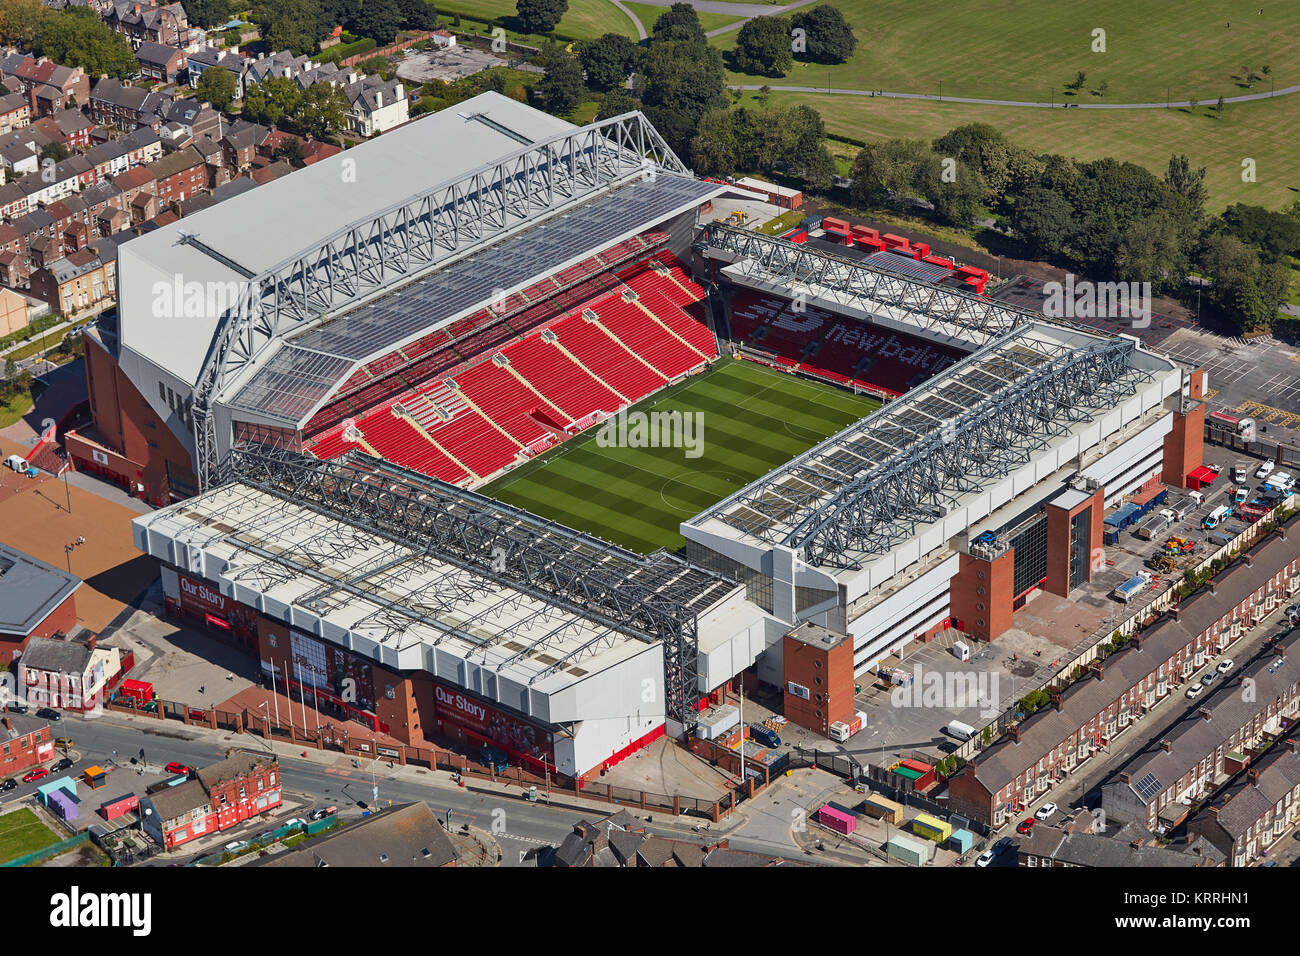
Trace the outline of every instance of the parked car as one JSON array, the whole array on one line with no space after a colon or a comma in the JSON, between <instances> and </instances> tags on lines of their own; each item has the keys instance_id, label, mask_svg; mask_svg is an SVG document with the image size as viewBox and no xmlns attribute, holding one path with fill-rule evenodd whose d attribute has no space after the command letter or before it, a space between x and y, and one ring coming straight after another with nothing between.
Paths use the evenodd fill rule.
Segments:
<instances>
[{"instance_id":1,"label":"parked car","mask_svg":"<svg viewBox=\"0 0 1300 956\"><path fill-rule=\"evenodd\" d=\"M990 849L981 854L977 859L975 863L975 867L983 868L989 866L995 858L995 851Z\"/></svg>"},{"instance_id":2,"label":"parked car","mask_svg":"<svg viewBox=\"0 0 1300 956\"><path fill-rule=\"evenodd\" d=\"M25 714L29 711L25 704L15 701L7 703L5 710L11 713L21 714Z\"/></svg>"},{"instance_id":3,"label":"parked car","mask_svg":"<svg viewBox=\"0 0 1300 956\"><path fill-rule=\"evenodd\" d=\"M1194 700L1204 691L1205 687L1201 684L1196 684L1188 689L1185 694L1186 698L1190 700Z\"/></svg>"},{"instance_id":4,"label":"parked car","mask_svg":"<svg viewBox=\"0 0 1300 956\"><path fill-rule=\"evenodd\" d=\"M62 715L57 711L51 708L43 707L36 711L37 717L54 722L61 720Z\"/></svg>"},{"instance_id":5,"label":"parked car","mask_svg":"<svg viewBox=\"0 0 1300 956\"><path fill-rule=\"evenodd\" d=\"M188 775L192 772L188 766L178 762L171 762L166 765L165 769L168 773Z\"/></svg>"},{"instance_id":6,"label":"parked car","mask_svg":"<svg viewBox=\"0 0 1300 956\"><path fill-rule=\"evenodd\" d=\"M1216 667L1217 672L1221 674L1225 674L1232 670L1235 665L1234 661L1231 659L1224 659Z\"/></svg>"},{"instance_id":7,"label":"parked car","mask_svg":"<svg viewBox=\"0 0 1300 956\"><path fill-rule=\"evenodd\" d=\"M226 852L234 853L249 846L249 844L245 841L234 841L225 845L224 850Z\"/></svg>"},{"instance_id":8,"label":"parked car","mask_svg":"<svg viewBox=\"0 0 1300 956\"><path fill-rule=\"evenodd\" d=\"M8 778L1 782L0 783L0 793L10 791L16 789L18 785L17 781L12 778ZM1300 838L1300 832L1298 832L1296 837Z\"/></svg>"},{"instance_id":9,"label":"parked car","mask_svg":"<svg viewBox=\"0 0 1300 956\"><path fill-rule=\"evenodd\" d=\"M1220 675L1216 671L1211 671L1201 676L1201 684L1208 687L1215 683L1218 679Z\"/></svg>"},{"instance_id":10,"label":"parked car","mask_svg":"<svg viewBox=\"0 0 1300 956\"><path fill-rule=\"evenodd\" d=\"M1032 830L1036 822L1034 818L1030 817L1022 821L1017 827L1017 833L1022 834L1029 834Z\"/></svg>"},{"instance_id":11,"label":"parked car","mask_svg":"<svg viewBox=\"0 0 1300 956\"><path fill-rule=\"evenodd\" d=\"M75 762L72 758L64 757L54 764L51 769L52 772L57 773L68 769L74 766Z\"/></svg>"},{"instance_id":12,"label":"parked car","mask_svg":"<svg viewBox=\"0 0 1300 956\"><path fill-rule=\"evenodd\" d=\"M1048 802L1041 807L1035 814L1036 820L1045 821L1055 814L1058 808L1056 804Z\"/></svg>"},{"instance_id":13,"label":"parked car","mask_svg":"<svg viewBox=\"0 0 1300 956\"><path fill-rule=\"evenodd\" d=\"M320 820L338 811L336 805L315 810L311 815L312 821Z\"/></svg>"},{"instance_id":14,"label":"parked car","mask_svg":"<svg viewBox=\"0 0 1300 956\"><path fill-rule=\"evenodd\" d=\"M280 826L285 827L295 827L306 828L307 824L306 820L294 817L287 820Z\"/></svg>"},{"instance_id":15,"label":"parked car","mask_svg":"<svg viewBox=\"0 0 1300 956\"><path fill-rule=\"evenodd\" d=\"M70 749L74 747L74 740L69 737L58 737L55 741L56 747L66 750Z\"/></svg>"},{"instance_id":16,"label":"parked car","mask_svg":"<svg viewBox=\"0 0 1300 956\"><path fill-rule=\"evenodd\" d=\"M36 781L48 776L49 772L44 768L37 767L31 770L23 776L23 782L29 782Z\"/></svg>"}]
</instances>

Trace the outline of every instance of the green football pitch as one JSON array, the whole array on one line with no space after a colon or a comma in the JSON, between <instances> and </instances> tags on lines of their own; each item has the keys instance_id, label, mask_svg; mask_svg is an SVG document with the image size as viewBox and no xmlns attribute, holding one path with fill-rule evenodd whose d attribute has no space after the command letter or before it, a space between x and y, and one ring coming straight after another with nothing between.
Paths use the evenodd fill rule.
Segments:
<instances>
[{"instance_id":1,"label":"green football pitch","mask_svg":"<svg viewBox=\"0 0 1300 956\"><path fill-rule=\"evenodd\" d=\"M754 364L727 358L719 361L706 372L656 394L628 410L626 441L612 445L597 427L490 484L482 493L644 553L664 546L672 551L683 546L678 524L879 407L880 402ZM678 427L682 447L637 447L640 412L698 414L671 420L697 423L696 431Z\"/></svg>"}]
</instances>

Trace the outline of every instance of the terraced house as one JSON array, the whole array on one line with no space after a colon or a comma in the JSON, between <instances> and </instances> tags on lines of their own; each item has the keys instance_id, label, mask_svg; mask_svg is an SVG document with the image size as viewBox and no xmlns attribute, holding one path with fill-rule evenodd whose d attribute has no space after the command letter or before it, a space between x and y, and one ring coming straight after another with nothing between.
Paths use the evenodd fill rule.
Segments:
<instances>
[{"instance_id":1,"label":"terraced house","mask_svg":"<svg viewBox=\"0 0 1300 956\"><path fill-rule=\"evenodd\" d=\"M1296 554L1296 534L1300 532L1300 518L1293 518L1288 527L1266 539L1155 625L1131 638L1130 646L1091 666L1091 676L1052 696L1049 707L1010 729L1006 738L981 752L948 783L952 809L996 827L1004 824L1072 774L1097 752L1105 752L1118 738L1143 719L1157 703L1175 692L1212 658L1231 647L1246 632L1282 607L1285 599L1300 590L1300 558ZM1154 817L1147 823L1144 816L1135 822L1154 827Z\"/></svg>"},{"instance_id":2,"label":"terraced house","mask_svg":"<svg viewBox=\"0 0 1300 956\"><path fill-rule=\"evenodd\" d=\"M1228 786L1188 822L1187 831L1208 841L1225 854L1229 867L1247 866L1300 822L1300 756L1295 738L1288 738Z\"/></svg>"}]
</instances>

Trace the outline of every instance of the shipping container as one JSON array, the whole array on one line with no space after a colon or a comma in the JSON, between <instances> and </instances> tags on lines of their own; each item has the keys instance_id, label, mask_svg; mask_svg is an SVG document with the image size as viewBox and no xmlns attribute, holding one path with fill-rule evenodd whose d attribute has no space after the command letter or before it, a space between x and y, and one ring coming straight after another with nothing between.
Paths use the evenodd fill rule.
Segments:
<instances>
[{"instance_id":1,"label":"shipping container","mask_svg":"<svg viewBox=\"0 0 1300 956\"><path fill-rule=\"evenodd\" d=\"M882 819L895 825L901 825L904 820L904 807L882 796L876 795L871 795L864 800L859 811L866 816L877 819Z\"/></svg>"},{"instance_id":2,"label":"shipping container","mask_svg":"<svg viewBox=\"0 0 1300 956\"><path fill-rule=\"evenodd\" d=\"M894 234L884 234L879 237L884 243L886 249L895 250L908 250L910 247L910 242L907 238Z\"/></svg>"},{"instance_id":3,"label":"shipping container","mask_svg":"<svg viewBox=\"0 0 1300 956\"><path fill-rule=\"evenodd\" d=\"M930 247L928 243L922 242L916 242L912 244L912 249L915 259L922 259L930 254Z\"/></svg>"},{"instance_id":4,"label":"shipping container","mask_svg":"<svg viewBox=\"0 0 1300 956\"><path fill-rule=\"evenodd\" d=\"M875 240L879 239L879 233L876 229L862 225L854 225L852 228L852 234L855 244L865 238Z\"/></svg>"},{"instance_id":5,"label":"shipping container","mask_svg":"<svg viewBox=\"0 0 1300 956\"><path fill-rule=\"evenodd\" d=\"M953 829L950 824L928 814L919 814L912 822L912 832L918 835L942 844L951 837Z\"/></svg>"},{"instance_id":6,"label":"shipping container","mask_svg":"<svg viewBox=\"0 0 1300 956\"><path fill-rule=\"evenodd\" d=\"M1139 507L1132 503L1126 503L1111 515L1105 517L1103 521L1104 525L1111 526L1118 530L1122 530L1126 528L1135 520L1139 513Z\"/></svg>"},{"instance_id":7,"label":"shipping container","mask_svg":"<svg viewBox=\"0 0 1300 956\"><path fill-rule=\"evenodd\" d=\"M975 840L975 836L971 831L964 829L954 830L948 842L949 848L959 853L966 853L974 846Z\"/></svg>"},{"instance_id":8,"label":"shipping container","mask_svg":"<svg viewBox=\"0 0 1300 956\"><path fill-rule=\"evenodd\" d=\"M856 828L856 817L849 813L837 809L827 804L819 810L818 815L819 822L830 828L846 835L853 833Z\"/></svg>"},{"instance_id":9,"label":"shipping container","mask_svg":"<svg viewBox=\"0 0 1300 956\"><path fill-rule=\"evenodd\" d=\"M821 222L821 227L825 232L837 234L841 236L847 236L849 233L849 224L844 220L832 217L824 217Z\"/></svg>"},{"instance_id":10,"label":"shipping container","mask_svg":"<svg viewBox=\"0 0 1300 956\"><path fill-rule=\"evenodd\" d=\"M921 866L928 862L931 850L928 845L899 834L891 837L886 846L887 855L902 862L917 866Z\"/></svg>"}]
</instances>

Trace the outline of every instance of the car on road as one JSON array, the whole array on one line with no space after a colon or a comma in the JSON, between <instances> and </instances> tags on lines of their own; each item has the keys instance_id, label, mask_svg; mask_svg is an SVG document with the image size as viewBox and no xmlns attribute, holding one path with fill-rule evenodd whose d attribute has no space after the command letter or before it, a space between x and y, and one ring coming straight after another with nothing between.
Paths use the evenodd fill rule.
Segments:
<instances>
[{"instance_id":1,"label":"car on road","mask_svg":"<svg viewBox=\"0 0 1300 956\"><path fill-rule=\"evenodd\" d=\"M1034 818L1030 816L1017 825L1017 833L1022 834L1029 834L1032 830L1036 822Z\"/></svg>"},{"instance_id":2,"label":"car on road","mask_svg":"<svg viewBox=\"0 0 1300 956\"><path fill-rule=\"evenodd\" d=\"M19 714L25 714L29 711L26 705L16 701L12 701L7 704L5 708L7 712Z\"/></svg>"},{"instance_id":3,"label":"car on road","mask_svg":"<svg viewBox=\"0 0 1300 956\"><path fill-rule=\"evenodd\" d=\"M247 847L250 845L245 841L234 841L227 844L223 848L225 852L234 853Z\"/></svg>"},{"instance_id":4,"label":"car on road","mask_svg":"<svg viewBox=\"0 0 1300 956\"><path fill-rule=\"evenodd\" d=\"M44 768L35 768L23 776L23 782L31 782L39 780L47 776L49 772Z\"/></svg>"},{"instance_id":5,"label":"car on road","mask_svg":"<svg viewBox=\"0 0 1300 956\"><path fill-rule=\"evenodd\" d=\"M1208 687L1215 683L1218 679L1220 675L1216 671L1211 671L1201 676L1201 684Z\"/></svg>"},{"instance_id":6,"label":"car on road","mask_svg":"<svg viewBox=\"0 0 1300 956\"><path fill-rule=\"evenodd\" d=\"M338 811L336 805L315 810L311 815L312 821L320 820Z\"/></svg>"},{"instance_id":7,"label":"car on road","mask_svg":"<svg viewBox=\"0 0 1300 956\"><path fill-rule=\"evenodd\" d=\"M981 868L989 866L994 860L996 855L994 850L990 849L980 855L975 862L975 866Z\"/></svg>"},{"instance_id":8,"label":"car on road","mask_svg":"<svg viewBox=\"0 0 1300 956\"><path fill-rule=\"evenodd\" d=\"M57 711L51 708L44 707L37 710L36 715L39 718L51 721L57 721L61 720L62 715Z\"/></svg>"},{"instance_id":9,"label":"car on road","mask_svg":"<svg viewBox=\"0 0 1300 956\"><path fill-rule=\"evenodd\" d=\"M52 772L57 773L70 768L76 764L74 760L68 757L64 757L54 764L51 769Z\"/></svg>"},{"instance_id":10,"label":"car on road","mask_svg":"<svg viewBox=\"0 0 1300 956\"><path fill-rule=\"evenodd\" d=\"M1216 667L1217 672L1221 674L1225 674L1232 670L1235 665L1234 661L1231 659L1224 659Z\"/></svg>"},{"instance_id":11,"label":"car on road","mask_svg":"<svg viewBox=\"0 0 1300 956\"><path fill-rule=\"evenodd\" d=\"M67 750L74 747L74 740L69 737L58 737L55 741L56 747Z\"/></svg>"},{"instance_id":12,"label":"car on road","mask_svg":"<svg viewBox=\"0 0 1300 956\"><path fill-rule=\"evenodd\" d=\"M1058 809L1056 803L1046 803L1034 814L1037 820L1044 821L1048 819L1055 814Z\"/></svg>"},{"instance_id":13,"label":"car on road","mask_svg":"<svg viewBox=\"0 0 1300 956\"><path fill-rule=\"evenodd\" d=\"M1187 699L1194 700L1204 691L1205 687L1199 683L1191 687L1187 690L1185 695Z\"/></svg>"},{"instance_id":14,"label":"car on road","mask_svg":"<svg viewBox=\"0 0 1300 956\"><path fill-rule=\"evenodd\" d=\"M280 826L285 827L295 827L306 828L307 824L306 820L294 817L287 820Z\"/></svg>"},{"instance_id":15,"label":"car on road","mask_svg":"<svg viewBox=\"0 0 1300 956\"><path fill-rule=\"evenodd\" d=\"M188 766L178 762L171 762L165 765L166 772L176 774L182 774L188 776L192 771Z\"/></svg>"},{"instance_id":16,"label":"car on road","mask_svg":"<svg viewBox=\"0 0 1300 956\"><path fill-rule=\"evenodd\" d=\"M16 789L18 785L17 781L12 778L8 778L1 782L0 783L0 793L7 792ZM1300 833L1297 833L1297 837L1300 838Z\"/></svg>"}]
</instances>

